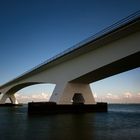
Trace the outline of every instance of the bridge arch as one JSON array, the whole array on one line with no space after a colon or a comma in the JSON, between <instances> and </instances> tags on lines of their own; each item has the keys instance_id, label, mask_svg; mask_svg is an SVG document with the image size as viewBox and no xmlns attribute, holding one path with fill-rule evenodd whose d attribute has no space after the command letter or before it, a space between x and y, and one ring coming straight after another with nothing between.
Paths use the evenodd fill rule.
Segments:
<instances>
[{"instance_id":1,"label":"bridge arch","mask_svg":"<svg viewBox=\"0 0 140 140\"><path fill-rule=\"evenodd\" d=\"M50 98L53 93L54 90L56 86L56 84L46 82L44 83L36 84L29 86L26 87L21 89L22 90L17 91L15 95L17 99L20 103L36 102L45 102L49 101Z\"/></svg>"},{"instance_id":2,"label":"bridge arch","mask_svg":"<svg viewBox=\"0 0 140 140\"><path fill-rule=\"evenodd\" d=\"M32 85L41 84L45 82L27 82L25 83L21 83L14 86L10 88L6 91L4 92L2 97L0 101L1 104L4 104L8 98L9 98L12 104L18 104L18 102L15 96L15 93L22 89L26 87L28 87Z\"/></svg>"}]
</instances>

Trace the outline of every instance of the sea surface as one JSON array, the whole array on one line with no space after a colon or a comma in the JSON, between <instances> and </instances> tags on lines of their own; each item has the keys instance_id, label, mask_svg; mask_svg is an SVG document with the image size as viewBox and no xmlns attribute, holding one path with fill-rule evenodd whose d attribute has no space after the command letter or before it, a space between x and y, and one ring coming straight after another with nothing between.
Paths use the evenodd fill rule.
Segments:
<instances>
[{"instance_id":1,"label":"sea surface","mask_svg":"<svg viewBox=\"0 0 140 140\"><path fill-rule=\"evenodd\" d=\"M118 104L110 104L107 112L103 113L90 113L72 114L68 114L46 115L38 115L28 116L27 111L27 105L20 107L0 107L0 140L140 140L140 104L124 104L126 105Z\"/></svg>"}]
</instances>

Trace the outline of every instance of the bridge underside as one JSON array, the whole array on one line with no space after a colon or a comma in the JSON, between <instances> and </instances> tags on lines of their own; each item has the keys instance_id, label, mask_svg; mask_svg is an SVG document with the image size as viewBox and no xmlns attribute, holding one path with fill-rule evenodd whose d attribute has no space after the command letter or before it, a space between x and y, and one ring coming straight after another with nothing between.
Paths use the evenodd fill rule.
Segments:
<instances>
[{"instance_id":1,"label":"bridge underside","mask_svg":"<svg viewBox=\"0 0 140 140\"><path fill-rule=\"evenodd\" d=\"M3 95L1 99L0 100L0 104L5 104L6 100L9 98L12 104L18 104L18 102L14 94L21 89L25 87L32 86L30 85L40 84L37 82L31 82L29 83L25 83L19 84L15 86L9 90L5 93L3 93Z\"/></svg>"},{"instance_id":2,"label":"bridge underside","mask_svg":"<svg viewBox=\"0 0 140 140\"><path fill-rule=\"evenodd\" d=\"M117 74L133 69L140 67L140 52L134 54L124 58L112 63L95 70L86 74L71 81L69 82L76 83L90 83L100 80L104 78L106 78L110 76L112 76L116 74Z\"/></svg>"},{"instance_id":3,"label":"bridge underside","mask_svg":"<svg viewBox=\"0 0 140 140\"><path fill-rule=\"evenodd\" d=\"M50 101L54 101L61 104L69 104L71 100L75 93L81 93L84 97L86 102L84 103L88 104L92 104L96 102L95 101L89 86L90 83L100 80L107 77L112 76L116 74L130 70L135 68L140 67L140 52L136 53L114 62L102 67L79 77L71 81L70 81L66 84L57 85L51 98Z\"/></svg>"},{"instance_id":4,"label":"bridge underside","mask_svg":"<svg viewBox=\"0 0 140 140\"><path fill-rule=\"evenodd\" d=\"M96 103L89 85L91 83L116 74L126 71L139 67L140 67L140 52L131 55L124 58L114 62L102 67L88 73L71 81L68 81L64 83L58 83L55 88L51 97L50 100L59 104L72 104L72 99L75 94L78 93L82 94L83 97L85 101L85 104L92 104ZM7 92L3 96L1 100L0 99L0 104L4 104L8 97L13 104L18 104L18 103L14 95L17 91L25 87L36 84L40 84L36 82L32 82L34 83L28 83L20 84L12 88Z\"/></svg>"}]
</instances>

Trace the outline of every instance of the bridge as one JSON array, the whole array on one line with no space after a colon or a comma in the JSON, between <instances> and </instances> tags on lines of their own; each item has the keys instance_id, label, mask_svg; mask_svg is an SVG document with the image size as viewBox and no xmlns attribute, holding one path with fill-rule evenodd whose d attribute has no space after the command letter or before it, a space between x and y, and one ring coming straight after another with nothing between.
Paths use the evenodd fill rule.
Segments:
<instances>
[{"instance_id":1,"label":"bridge","mask_svg":"<svg viewBox=\"0 0 140 140\"><path fill-rule=\"evenodd\" d=\"M140 13L139 11L135 13L114 24L100 32L69 49L48 60L34 68L28 71L14 79L0 86L0 92L3 96L0 100L0 104L5 104L6 99L9 98L13 104L18 104L18 101L16 100L15 93L21 89L35 84L47 83L51 83L56 85L51 97L50 100L55 102L58 104L71 104L71 101L75 93L81 93L84 98L86 104L94 104L95 100L89 85L90 83L126 71L139 67L140 67Z\"/></svg>"}]
</instances>

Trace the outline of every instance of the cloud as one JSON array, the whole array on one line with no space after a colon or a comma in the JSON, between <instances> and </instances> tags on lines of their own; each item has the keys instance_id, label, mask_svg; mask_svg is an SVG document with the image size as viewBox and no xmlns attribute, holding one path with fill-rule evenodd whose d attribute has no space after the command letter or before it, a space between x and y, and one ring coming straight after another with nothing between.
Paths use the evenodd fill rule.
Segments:
<instances>
[{"instance_id":1,"label":"cloud","mask_svg":"<svg viewBox=\"0 0 140 140\"><path fill-rule=\"evenodd\" d=\"M48 101L48 94L42 93L41 94L33 95L30 97L33 99L47 99Z\"/></svg>"},{"instance_id":2,"label":"cloud","mask_svg":"<svg viewBox=\"0 0 140 140\"><path fill-rule=\"evenodd\" d=\"M118 95L110 94L112 93L107 93L106 97L104 98L111 99L119 99L119 96Z\"/></svg>"},{"instance_id":3,"label":"cloud","mask_svg":"<svg viewBox=\"0 0 140 140\"><path fill-rule=\"evenodd\" d=\"M110 93L106 93L108 94L102 95L98 96L100 95L95 96L96 102L103 102L114 103L112 102L117 103L120 101L120 97L121 96ZM96 95L96 94L95 93L95 95Z\"/></svg>"},{"instance_id":4,"label":"cloud","mask_svg":"<svg viewBox=\"0 0 140 140\"><path fill-rule=\"evenodd\" d=\"M131 93L129 92L128 92L124 93L123 92L123 97L126 98L131 98L135 96Z\"/></svg>"},{"instance_id":5,"label":"cloud","mask_svg":"<svg viewBox=\"0 0 140 140\"><path fill-rule=\"evenodd\" d=\"M23 103L27 103L33 101L37 101L35 102L40 101L48 101L50 97L50 94L44 93L41 93L37 94L30 95L26 96L28 95L19 94L15 94L16 97L19 102Z\"/></svg>"},{"instance_id":6,"label":"cloud","mask_svg":"<svg viewBox=\"0 0 140 140\"><path fill-rule=\"evenodd\" d=\"M134 93L127 91L129 92L125 92L121 94L116 94L110 93L110 92L103 95L99 94L98 96L98 93L94 92L93 95L96 101L97 102L101 102L116 103L140 103L140 92L136 93ZM22 92L22 94L18 93L19 94L15 94L18 101L22 103L27 103L32 101L36 102L43 101L49 101L50 96L51 94L44 93L32 94L27 96L27 94L23 94Z\"/></svg>"},{"instance_id":7,"label":"cloud","mask_svg":"<svg viewBox=\"0 0 140 140\"><path fill-rule=\"evenodd\" d=\"M131 103L140 103L140 93L139 93L126 92L122 94L122 98L124 102Z\"/></svg>"},{"instance_id":8,"label":"cloud","mask_svg":"<svg viewBox=\"0 0 140 140\"><path fill-rule=\"evenodd\" d=\"M94 98L98 98L97 94L94 92L93 94Z\"/></svg>"}]
</instances>

